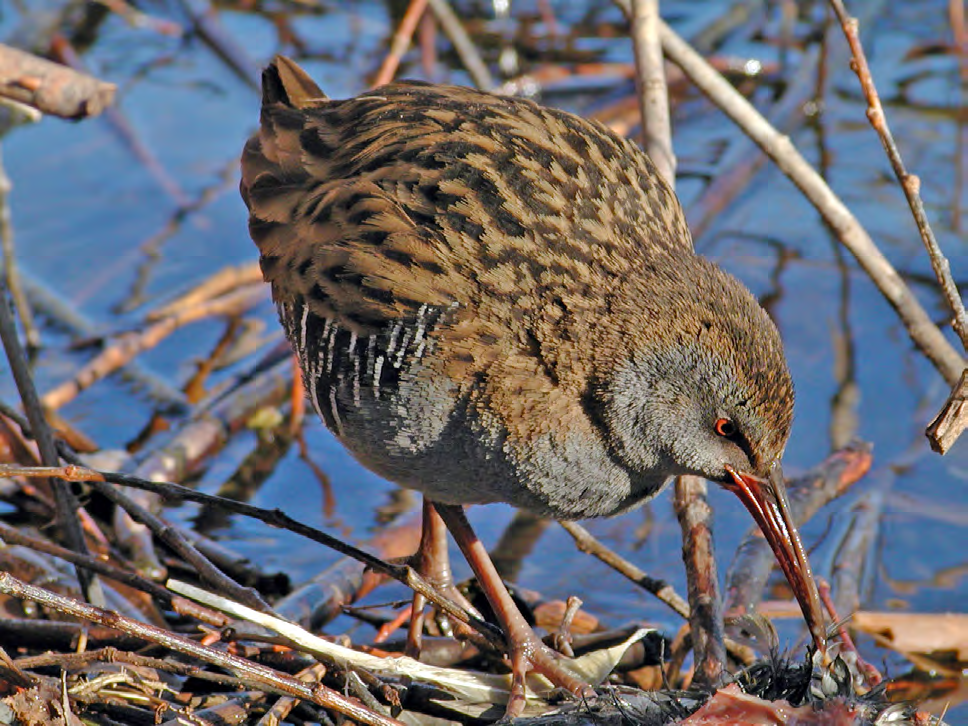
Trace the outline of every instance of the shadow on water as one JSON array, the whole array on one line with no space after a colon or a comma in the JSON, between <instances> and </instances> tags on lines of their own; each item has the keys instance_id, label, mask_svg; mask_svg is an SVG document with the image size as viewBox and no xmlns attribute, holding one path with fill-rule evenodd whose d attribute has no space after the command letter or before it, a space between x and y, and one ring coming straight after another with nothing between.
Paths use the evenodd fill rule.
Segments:
<instances>
[{"instance_id":1,"label":"shadow on water","mask_svg":"<svg viewBox=\"0 0 968 726\"><path fill-rule=\"evenodd\" d=\"M381 61L401 3L220 4L217 25L239 55L235 71L192 24L188 2L157 18L196 32L168 35L149 26L136 28L112 12L89 18L81 56L90 71L119 85L119 116L72 124L49 120L10 131L3 148L19 262L33 291L44 342L34 369L41 392L65 381L90 354L71 347L78 339L140 326L144 312L177 296L226 265L250 262L256 257L236 188L238 151L258 121L258 96L251 83L252 71L277 52L293 53L333 98L362 91ZM945 384L912 346L895 314L789 181L767 164L745 190L704 223L696 245L746 282L780 322L799 397L795 425L785 461L789 471L808 468L856 436L874 443L875 474L804 528L817 570L827 578L856 503L885 494L860 593L865 610L960 611L968 594L964 543L968 514L968 448L963 443L944 458L928 452L922 431L948 394ZM964 98L948 27L947 2L885 3L864 35L876 79L909 168L919 174L930 217L958 280L966 268L962 214L968 200L958 181L964 158ZM818 97L815 79L791 117L792 139L825 176L901 271L936 321L947 315L912 220L876 136L868 128L855 75L843 64L829 68ZM554 3L558 37L549 36L535 2L525 2L503 24L481 19L485 3L467 3L469 26L491 62L514 49L520 67L542 79L544 102L628 125L631 50L617 9L594 2ZM412 501L353 461L314 418L306 421L310 454L332 483L332 511L326 512L324 488L294 446L239 434L202 472L197 486L212 493L231 485L240 499L297 512L303 520L355 540L364 540ZM249 334L261 341L278 334L274 313L267 301L233 324L216 318L190 325L139 357L138 366L159 389L116 375L83 393L60 412L104 448L125 448L158 410L184 397L184 387L217 347L230 348L205 385L210 392L242 367ZM680 624L661 606L577 551L561 529L518 522L533 537L523 552L501 548L516 581L550 599L580 594L586 609L611 623L651 618L671 633ZM726 162L740 135L696 93L673 79L675 139L683 203L689 211ZM188 504L168 511L170 519L194 524L269 571L282 570L297 583L337 560L336 554L245 518L218 516ZM760 106L767 106L797 78L800 22L787 46L779 19L758 14L716 40L715 55L738 69L750 58L760 62L760 77L735 80ZM589 523L592 531L650 573L684 590L679 530L667 495L622 518ZM712 492L721 571L751 522L730 496ZM712 4L664 2L664 14L686 38L710 31ZM481 538L493 547L513 517L508 507L491 506L470 512ZM2 38L22 38L48 18L39 8L33 16L6 14L0 21ZM432 80L471 83L441 40ZM428 77L418 53L406 55L402 76ZM908 667L899 658L871 649L895 673ZM401 587L379 593L379 603L405 596ZM13 385L4 378L3 397L15 401ZM787 644L798 634L791 626L780 631ZM44 301L60 301L76 320ZM162 13L165 4L147 4L147 11ZM953 724L966 710L948 712Z\"/></svg>"}]
</instances>

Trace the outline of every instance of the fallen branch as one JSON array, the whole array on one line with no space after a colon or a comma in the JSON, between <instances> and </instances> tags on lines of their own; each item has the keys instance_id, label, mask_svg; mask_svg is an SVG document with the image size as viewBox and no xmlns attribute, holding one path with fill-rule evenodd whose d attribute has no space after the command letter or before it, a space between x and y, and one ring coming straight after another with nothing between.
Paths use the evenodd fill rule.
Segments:
<instances>
[{"instance_id":1,"label":"fallen branch","mask_svg":"<svg viewBox=\"0 0 968 726\"><path fill-rule=\"evenodd\" d=\"M98 115L114 102L116 86L72 69L0 43L0 95L35 108L44 113L72 120L78 120Z\"/></svg>"},{"instance_id":2,"label":"fallen branch","mask_svg":"<svg viewBox=\"0 0 968 726\"><path fill-rule=\"evenodd\" d=\"M371 726L399 726L399 722L371 711L363 706L320 684L310 686L292 677L251 661L197 643L187 637L130 619L111 611L90 606L48 590L27 584L4 572L0 572L0 593L21 599L30 600L59 612L113 628L144 639L168 649L216 665L233 673L244 683L252 684L273 693L292 696L329 708Z\"/></svg>"}]
</instances>

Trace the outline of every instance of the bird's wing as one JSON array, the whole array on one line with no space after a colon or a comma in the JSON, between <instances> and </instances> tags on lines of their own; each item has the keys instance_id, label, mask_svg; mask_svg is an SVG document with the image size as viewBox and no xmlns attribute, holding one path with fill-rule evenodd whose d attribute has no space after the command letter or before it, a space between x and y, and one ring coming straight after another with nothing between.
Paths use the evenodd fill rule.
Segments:
<instances>
[{"instance_id":1,"label":"bird's wing","mask_svg":"<svg viewBox=\"0 0 968 726\"><path fill-rule=\"evenodd\" d=\"M250 231L260 250L263 270L278 301L302 295L314 313L357 332L373 331L399 320L412 319L428 307L459 307L464 336L484 335L487 349L510 330L547 327L548 305L555 320L577 305L597 304L613 280L633 275L642 262L660 252L691 254L691 243L678 202L642 151L603 126L520 99L505 98L461 88L412 83L391 84L346 101L330 101L294 63L279 58L265 71L261 130L247 143L242 160L242 193L250 211Z\"/></svg>"}]
</instances>

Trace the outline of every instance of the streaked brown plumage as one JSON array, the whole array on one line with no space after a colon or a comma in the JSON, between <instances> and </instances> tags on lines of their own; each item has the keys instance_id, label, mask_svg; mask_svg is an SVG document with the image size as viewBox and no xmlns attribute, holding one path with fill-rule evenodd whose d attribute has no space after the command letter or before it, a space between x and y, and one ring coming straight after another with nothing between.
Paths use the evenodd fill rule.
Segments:
<instances>
[{"instance_id":1,"label":"streaked brown plumage","mask_svg":"<svg viewBox=\"0 0 968 726\"><path fill-rule=\"evenodd\" d=\"M762 481L781 458L792 420L793 391L777 331L754 297L736 280L694 252L678 201L641 149L598 124L526 101L454 87L398 82L345 101L330 101L296 65L280 57L265 71L261 130L245 145L241 190L250 211L250 230L285 327L301 362L309 395L325 423L362 463L398 484L417 489L441 506L503 501L553 517L572 518L616 514L656 494L673 474L693 473L764 496ZM783 570L810 579L806 560L793 549ZM794 537L777 524L780 540ZM802 604L814 596L799 587Z\"/></svg>"}]
</instances>

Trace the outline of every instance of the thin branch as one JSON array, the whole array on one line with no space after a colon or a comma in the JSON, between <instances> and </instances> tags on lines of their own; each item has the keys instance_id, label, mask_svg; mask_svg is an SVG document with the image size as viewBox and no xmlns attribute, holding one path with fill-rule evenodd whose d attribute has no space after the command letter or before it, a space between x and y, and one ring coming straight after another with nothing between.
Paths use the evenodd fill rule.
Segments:
<instances>
[{"instance_id":1,"label":"thin branch","mask_svg":"<svg viewBox=\"0 0 968 726\"><path fill-rule=\"evenodd\" d=\"M708 484L702 479L694 476L679 476L675 483L674 506L683 534L683 559L686 566L689 598L691 613L689 618L695 662L695 681L715 688L721 685L726 659L723 606L718 584L717 569L711 533L712 512L707 499Z\"/></svg>"},{"instance_id":2,"label":"thin branch","mask_svg":"<svg viewBox=\"0 0 968 726\"><path fill-rule=\"evenodd\" d=\"M853 56L851 66L857 75L868 104L867 114L868 120L880 139L885 151L910 207L934 271L953 316L952 325L962 342L963 347L968 351L968 317L960 294L951 274L949 263L941 250L930 224L919 193L920 181L918 176L908 173L890 130L859 36L859 23L856 18L848 16L842 0L829 0L840 22Z\"/></svg>"},{"instance_id":3,"label":"thin branch","mask_svg":"<svg viewBox=\"0 0 968 726\"><path fill-rule=\"evenodd\" d=\"M964 357L955 350L918 301L904 281L851 212L829 187L823 179L795 148L789 138L778 133L757 110L677 34L663 23L660 28L663 47L667 57L679 66L695 85L716 105L744 130L800 189L834 231L899 315L911 338L949 384L955 384L965 367Z\"/></svg>"},{"instance_id":4,"label":"thin branch","mask_svg":"<svg viewBox=\"0 0 968 726\"><path fill-rule=\"evenodd\" d=\"M581 551L592 555L653 595L686 620L690 617L690 609L688 604L669 583L652 577L632 563L606 547L582 526L574 522L559 521L560 525L573 537L577 548Z\"/></svg>"},{"instance_id":5,"label":"thin branch","mask_svg":"<svg viewBox=\"0 0 968 726\"><path fill-rule=\"evenodd\" d=\"M475 44L462 25L459 18L447 0L429 0L430 7L445 33L449 37L469 74L478 88L484 90L492 90L496 85L492 76L486 65L483 61Z\"/></svg>"},{"instance_id":6,"label":"thin branch","mask_svg":"<svg viewBox=\"0 0 968 726\"><path fill-rule=\"evenodd\" d=\"M427 0L411 0L406 12L397 29L392 39L390 49L383 62L373 82L374 87L379 87L392 81L397 71L402 57L409 47L418 24L423 17L427 6Z\"/></svg>"},{"instance_id":7,"label":"thin branch","mask_svg":"<svg viewBox=\"0 0 968 726\"><path fill-rule=\"evenodd\" d=\"M278 509L268 510L245 503L207 494L170 482L156 482L112 472L99 471L85 467L78 457L62 450L61 456L72 464L62 467L22 467L0 464L0 476L49 476L62 478L68 481L99 481L151 492L165 499L192 501L251 517L272 526L290 531L358 560L374 570L397 580L425 597L445 613L464 623L473 627L499 647L504 647L503 635L494 626L471 615L463 608L439 594L437 590L408 566L389 563L326 533L304 524Z\"/></svg>"},{"instance_id":8,"label":"thin branch","mask_svg":"<svg viewBox=\"0 0 968 726\"><path fill-rule=\"evenodd\" d=\"M39 331L35 324L32 309L23 290L15 251L13 229L10 207L10 194L12 190L12 182L7 173L0 154L0 249L2 253L3 275L22 326L28 351L40 349L41 340Z\"/></svg>"},{"instance_id":9,"label":"thin branch","mask_svg":"<svg viewBox=\"0 0 968 726\"><path fill-rule=\"evenodd\" d=\"M968 424L968 368L963 372L959 381L953 388L946 402L939 413L926 429L926 435L933 450L943 455L952 447Z\"/></svg>"},{"instance_id":10,"label":"thin branch","mask_svg":"<svg viewBox=\"0 0 968 726\"><path fill-rule=\"evenodd\" d=\"M671 187L675 187L676 160L671 141L671 124L667 89L661 43L659 37L659 0L632 0L632 36L636 67L636 78L639 89L639 99L642 122L643 146L659 172Z\"/></svg>"},{"instance_id":11,"label":"thin branch","mask_svg":"<svg viewBox=\"0 0 968 726\"><path fill-rule=\"evenodd\" d=\"M0 572L0 593L34 602L72 616L111 627L157 644L170 650L196 658L233 672L244 682L256 684L270 692L293 696L335 710L363 723L373 726L399 726L399 722L371 711L363 706L320 684L310 686L292 677L251 661L199 644L188 638L145 623L141 623L111 611L87 605L45 589L26 584L5 572Z\"/></svg>"},{"instance_id":12,"label":"thin branch","mask_svg":"<svg viewBox=\"0 0 968 726\"><path fill-rule=\"evenodd\" d=\"M0 335L10 368L39 451L42 463L48 466L57 466L59 459L54 437L44 415L23 349L20 344L14 319L7 297L7 291L4 285L0 290ZM88 554L83 532L78 515L79 504L67 484L56 477L49 480L55 498L57 524L63 528L65 539L70 548L82 555ZM76 565L78 581L86 599L98 605L104 604L104 595L97 576Z\"/></svg>"}]
</instances>

